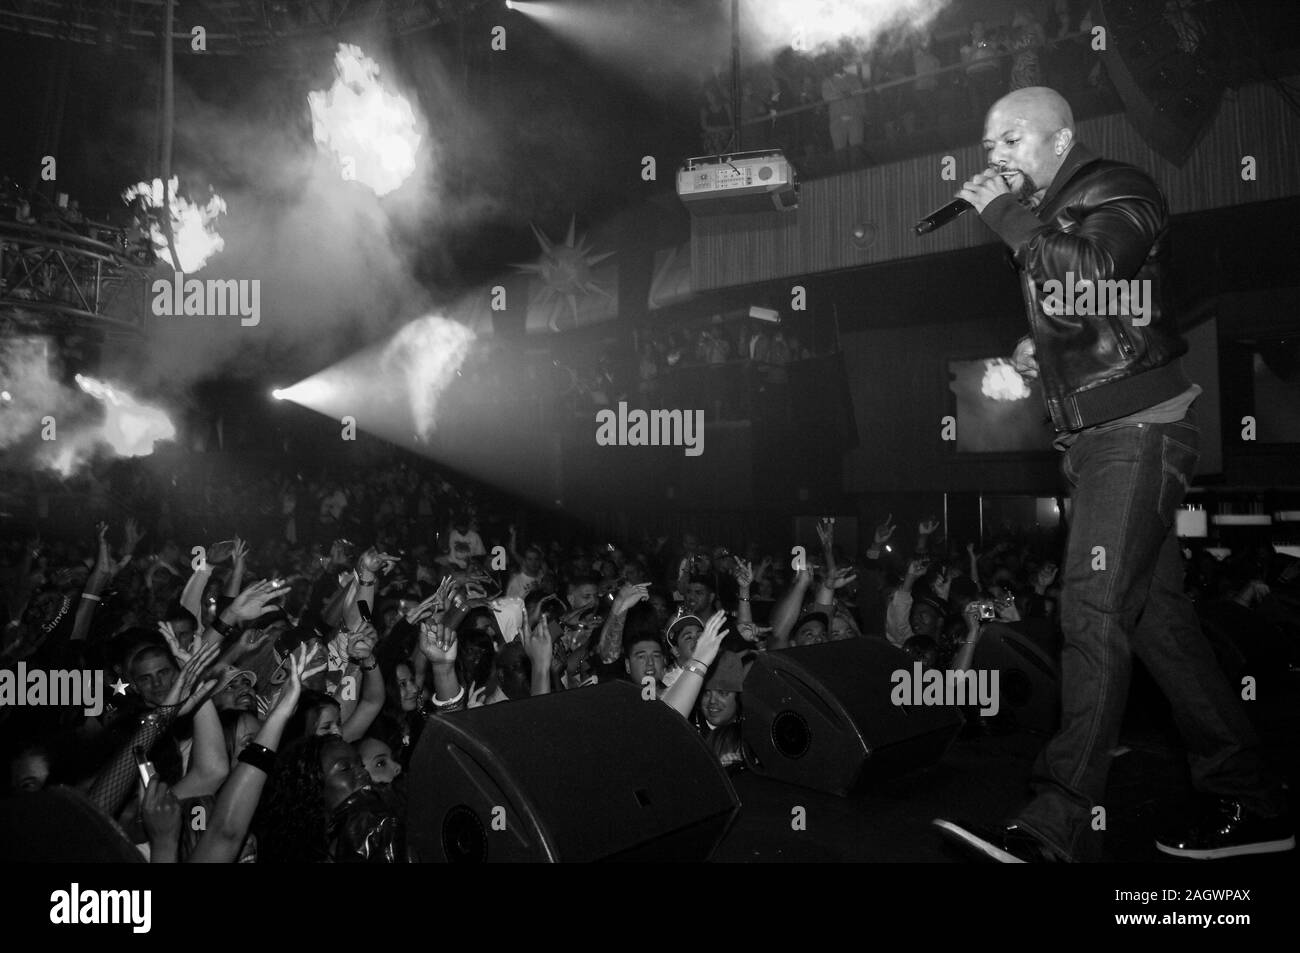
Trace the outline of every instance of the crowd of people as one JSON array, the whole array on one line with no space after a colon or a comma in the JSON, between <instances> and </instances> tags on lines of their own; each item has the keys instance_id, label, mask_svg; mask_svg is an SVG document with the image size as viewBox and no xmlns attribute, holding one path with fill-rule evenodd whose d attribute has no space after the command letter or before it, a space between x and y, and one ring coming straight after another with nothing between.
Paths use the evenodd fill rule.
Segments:
<instances>
[{"instance_id":1,"label":"crowd of people","mask_svg":"<svg viewBox=\"0 0 1300 953\"><path fill-rule=\"evenodd\" d=\"M779 147L788 157L810 161L830 158L836 168L853 167L871 159L873 150L894 146L921 133L955 129L982 120L989 106L1006 91L1045 84L1074 95L1105 83L1099 57L1089 57L1088 34L1094 24L1089 3L1051 0L1042 11L1028 5L1015 9L1006 24L973 20L963 33L938 36L919 30L902 37L887 34L869 49L842 48L811 53L787 48L771 62L745 71L740 87L739 118L733 112L730 73L718 65L702 82L699 97L700 148L708 155ZM737 117L741 126L738 140L734 132Z\"/></svg>"},{"instance_id":2,"label":"crowd of people","mask_svg":"<svg viewBox=\"0 0 1300 953\"><path fill-rule=\"evenodd\" d=\"M875 527L863 552L845 552L830 518L818 523L819 544L804 561L733 541L654 538L622 544L590 541L575 520L567 534L518 531L499 500L441 474L406 463L277 484L271 475L232 491L221 540L182 538L169 531L166 485L152 488L161 504L117 525L102 524L77 539L15 539L3 550L4 668L98 671L127 689L96 717L74 708L0 707L8 797L23 797L52 785L75 787L154 862L319 860L389 862L413 859L404 835L405 784L413 751L428 721L460 710L621 680L648 687L699 732L729 771L745 770L743 679L759 653L846 639L885 639L928 667L970 669L983 631L991 623L1018 625L1048 646L1059 634L1058 554L1007 535L981 550L940 538L937 518L904 528L888 517ZM1225 667L1260 674L1294 665L1300 620L1279 595L1296 594L1299 562L1279 568L1261 550L1222 564L1193 553L1189 578ZM262 539L241 539L240 500L272 499L277 531ZM201 806L205 824L189 823ZM140 763L154 775L142 784Z\"/></svg>"}]
</instances>

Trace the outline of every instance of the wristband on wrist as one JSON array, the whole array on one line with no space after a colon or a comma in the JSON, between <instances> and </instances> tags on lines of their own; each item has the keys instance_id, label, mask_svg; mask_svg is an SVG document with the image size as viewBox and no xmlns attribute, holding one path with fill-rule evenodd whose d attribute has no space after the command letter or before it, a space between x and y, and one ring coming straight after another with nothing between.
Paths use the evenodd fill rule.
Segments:
<instances>
[{"instance_id":1,"label":"wristband on wrist","mask_svg":"<svg viewBox=\"0 0 1300 953\"><path fill-rule=\"evenodd\" d=\"M88 593L83 592L80 597L82 599L96 602L100 602L101 600L100 596Z\"/></svg>"},{"instance_id":2,"label":"wristband on wrist","mask_svg":"<svg viewBox=\"0 0 1300 953\"><path fill-rule=\"evenodd\" d=\"M702 679L706 677L708 670L708 666L696 659L691 659L683 666L684 672L691 672L700 676Z\"/></svg>"},{"instance_id":3,"label":"wristband on wrist","mask_svg":"<svg viewBox=\"0 0 1300 953\"><path fill-rule=\"evenodd\" d=\"M231 624L224 622L219 616L215 616L210 623L213 628L223 637L229 637L235 632L235 626Z\"/></svg>"},{"instance_id":4,"label":"wristband on wrist","mask_svg":"<svg viewBox=\"0 0 1300 953\"><path fill-rule=\"evenodd\" d=\"M350 663L358 665L362 670L368 672L373 670L378 667L378 663L372 657L364 659L355 657L349 657L348 660ZM369 661L369 665L365 664Z\"/></svg>"},{"instance_id":5,"label":"wristband on wrist","mask_svg":"<svg viewBox=\"0 0 1300 953\"><path fill-rule=\"evenodd\" d=\"M270 775L276 763L276 752L256 742L249 742L240 753L238 757L239 761Z\"/></svg>"}]
</instances>

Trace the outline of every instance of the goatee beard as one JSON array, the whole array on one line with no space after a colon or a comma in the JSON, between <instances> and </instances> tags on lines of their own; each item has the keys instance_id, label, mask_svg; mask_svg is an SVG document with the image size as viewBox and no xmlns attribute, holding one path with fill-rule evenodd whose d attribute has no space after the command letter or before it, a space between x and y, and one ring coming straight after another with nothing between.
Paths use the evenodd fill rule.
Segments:
<instances>
[{"instance_id":1,"label":"goatee beard","mask_svg":"<svg viewBox=\"0 0 1300 953\"><path fill-rule=\"evenodd\" d=\"M1029 175L1021 171L1021 183L1016 195L1016 201L1023 206L1029 208L1033 208L1037 206L1038 202L1035 196L1039 190L1036 184Z\"/></svg>"}]
</instances>

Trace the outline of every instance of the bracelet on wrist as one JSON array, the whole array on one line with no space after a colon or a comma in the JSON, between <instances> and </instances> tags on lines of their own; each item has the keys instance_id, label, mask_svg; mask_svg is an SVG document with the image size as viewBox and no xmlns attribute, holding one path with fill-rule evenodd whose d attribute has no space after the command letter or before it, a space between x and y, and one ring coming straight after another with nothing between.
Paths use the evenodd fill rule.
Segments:
<instances>
[{"instance_id":1,"label":"bracelet on wrist","mask_svg":"<svg viewBox=\"0 0 1300 953\"><path fill-rule=\"evenodd\" d=\"M269 775L273 772L276 761L276 752L256 742L249 742L239 754L238 760Z\"/></svg>"},{"instance_id":2,"label":"bracelet on wrist","mask_svg":"<svg viewBox=\"0 0 1300 953\"><path fill-rule=\"evenodd\" d=\"M224 638L230 637L235 631L235 626L229 623L224 622L219 616L215 616L210 623L213 628Z\"/></svg>"},{"instance_id":3,"label":"bracelet on wrist","mask_svg":"<svg viewBox=\"0 0 1300 953\"><path fill-rule=\"evenodd\" d=\"M101 602L101 597L97 595L83 592L80 597L81 599L96 602Z\"/></svg>"}]
</instances>

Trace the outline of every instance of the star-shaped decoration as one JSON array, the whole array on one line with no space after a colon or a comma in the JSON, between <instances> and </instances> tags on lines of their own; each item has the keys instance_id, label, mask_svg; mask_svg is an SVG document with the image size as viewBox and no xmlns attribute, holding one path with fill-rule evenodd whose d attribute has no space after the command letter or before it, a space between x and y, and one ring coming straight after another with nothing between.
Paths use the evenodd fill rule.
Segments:
<instances>
[{"instance_id":1,"label":"star-shaped decoration","mask_svg":"<svg viewBox=\"0 0 1300 953\"><path fill-rule=\"evenodd\" d=\"M519 271L537 275L543 284L539 305L550 306L567 299L575 327L579 326L578 298L596 294L612 299L613 295L594 281L592 275L593 267L613 255L613 251L596 254L586 246L586 235L575 241L575 218L572 217L564 244L553 243L535 224L531 226L542 250L542 257L535 263L512 266ZM558 331L559 309L555 308L548 323L552 331Z\"/></svg>"},{"instance_id":2,"label":"star-shaped decoration","mask_svg":"<svg viewBox=\"0 0 1300 953\"><path fill-rule=\"evenodd\" d=\"M119 676L118 680L111 684L113 690L115 695L125 695L129 686Z\"/></svg>"}]
</instances>

